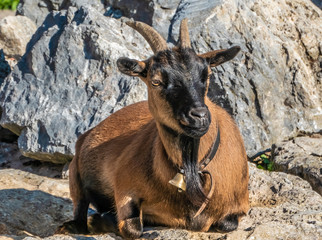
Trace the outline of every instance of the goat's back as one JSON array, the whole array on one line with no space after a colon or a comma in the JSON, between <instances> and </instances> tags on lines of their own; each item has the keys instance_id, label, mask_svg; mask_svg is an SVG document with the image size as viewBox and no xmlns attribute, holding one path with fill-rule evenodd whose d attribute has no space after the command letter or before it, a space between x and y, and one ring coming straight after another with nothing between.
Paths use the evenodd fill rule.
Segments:
<instances>
[{"instance_id":1,"label":"goat's back","mask_svg":"<svg viewBox=\"0 0 322 240\"><path fill-rule=\"evenodd\" d=\"M76 154L72 162L75 166L75 170L79 175L84 187L92 188L94 182L97 188L96 191L103 191L102 193L108 194L114 186L116 181L115 176L119 168L121 168L125 165L130 164L131 154L139 150L143 147L138 143L147 143L148 138L153 138L153 134L157 131L152 117L149 111L147 102L143 101L126 107L116 112L108 117L95 127L78 138L76 145ZM123 162L118 161L123 158ZM129 155L124 157L124 154Z\"/></svg>"}]
</instances>

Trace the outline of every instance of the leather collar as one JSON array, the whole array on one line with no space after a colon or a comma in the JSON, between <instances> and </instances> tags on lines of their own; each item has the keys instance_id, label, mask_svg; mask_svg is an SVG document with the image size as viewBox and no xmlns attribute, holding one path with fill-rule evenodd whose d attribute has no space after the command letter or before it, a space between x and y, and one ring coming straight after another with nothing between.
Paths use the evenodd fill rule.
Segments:
<instances>
[{"instance_id":1,"label":"leather collar","mask_svg":"<svg viewBox=\"0 0 322 240\"><path fill-rule=\"evenodd\" d=\"M218 126L217 128L217 136L215 141L211 147L211 148L208 153L201 161L199 165L200 165L200 171L201 171L205 168L206 168L208 164L209 164L216 154L218 150L220 142L220 131Z\"/></svg>"}]
</instances>

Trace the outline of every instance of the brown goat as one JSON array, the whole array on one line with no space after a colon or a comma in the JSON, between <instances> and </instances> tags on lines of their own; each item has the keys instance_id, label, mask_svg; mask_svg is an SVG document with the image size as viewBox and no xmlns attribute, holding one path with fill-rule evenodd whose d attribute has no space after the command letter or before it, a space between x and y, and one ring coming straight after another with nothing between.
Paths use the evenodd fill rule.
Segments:
<instances>
[{"instance_id":1,"label":"brown goat","mask_svg":"<svg viewBox=\"0 0 322 240\"><path fill-rule=\"evenodd\" d=\"M235 230L241 217L246 214L249 208L248 195L248 169L246 153L241 135L235 123L227 112L209 100L207 96L209 81L210 69L232 59L240 51L239 47L214 51L199 55L192 50L188 33L187 20L182 20L178 45L172 49L168 49L166 42L153 28L141 22L129 22L128 24L139 32L149 43L155 55L144 61L139 61L121 57L117 63L119 70L127 75L140 77L146 84L148 89L148 101L140 102L126 107L113 114L98 125L80 136L76 145L76 154L70 165L70 191L74 206L74 220L64 224L58 229L57 233L88 233L87 213L90 202L100 214L93 219L93 230L98 218L112 225L117 224L120 234L126 238L139 238L142 234L144 225L157 225L201 231L207 231L211 228L223 232ZM181 179L176 185L186 184L186 190L182 191L168 182L181 171ZM104 230L102 226L95 229Z\"/></svg>"}]
</instances>

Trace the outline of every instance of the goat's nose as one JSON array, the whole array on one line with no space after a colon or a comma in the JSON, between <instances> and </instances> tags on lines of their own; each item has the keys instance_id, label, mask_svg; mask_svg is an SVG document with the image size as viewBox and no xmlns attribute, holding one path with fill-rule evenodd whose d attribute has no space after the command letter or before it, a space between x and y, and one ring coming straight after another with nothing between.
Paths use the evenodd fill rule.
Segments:
<instances>
[{"instance_id":1,"label":"goat's nose","mask_svg":"<svg viewBox=\"0 0 322 240\"><path fill-rule=\"evenodd\" d=\"M194 118L206 118L208 113L208 109L204 107L199 107L197 108L193 108L189 111L189 115Z\"/></svg>"}]
</instances>

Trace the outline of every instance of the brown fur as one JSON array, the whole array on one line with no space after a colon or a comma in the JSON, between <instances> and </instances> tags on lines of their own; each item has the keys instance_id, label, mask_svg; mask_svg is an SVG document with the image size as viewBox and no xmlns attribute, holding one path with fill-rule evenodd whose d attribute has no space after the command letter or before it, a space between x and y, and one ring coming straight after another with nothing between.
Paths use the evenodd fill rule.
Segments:
<instances>
[{"instance_id":1,"label":"brown fur","mask_svg":"<svg viewBox=\"0 0 322 240\"><path fill-rule=\"evenodd\" d=\"M187 216L192 216L196 209L192 212L187 207L187 200L182 193L178 193L177 189L167 182L178 172L169 159L177 159L176 164L180 164L180 148L176 142L162 130L158 133L156 123L149 112L147 102L141 102L124 108L109 117L89 132L81 136L77 143L76 155L71 164L70 186L72 199L75 205L79 200L81 190L79 182L74 179L75 172L79 173L81 181L85 181L88 175L97 178L99 185L95 187L104 194L108 195L115 199L119 222L127 218L127 204L132 200L144 199L141 206L144 220L155 224L173 227L190 228ZM213 174L215 185L215 192L207 208L195 221L201 221L199 231L207 231L211 225L230 213L246 214L248 210L248 170L243 142L236 126L231 118L224 110L207 100L207 105L211 112L213 120L210 128L207 134L201 138L199 154L200 161L207 153L216 136L216 122L218 123L221 133L221 140L219 149L215 157L206 168Z\"/></svg>"}]
</instances>

